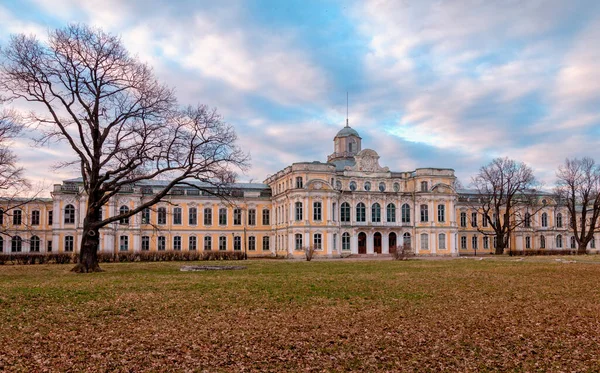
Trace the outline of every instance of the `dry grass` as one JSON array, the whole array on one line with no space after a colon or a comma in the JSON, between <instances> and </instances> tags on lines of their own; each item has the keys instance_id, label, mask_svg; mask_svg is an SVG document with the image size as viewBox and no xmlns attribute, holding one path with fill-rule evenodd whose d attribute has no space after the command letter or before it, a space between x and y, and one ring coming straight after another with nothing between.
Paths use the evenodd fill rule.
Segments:
<instances>
[{"instance_id":1,"label":"dry grass","mask_svg":"<svg viewBox=\"0 0 600 373\"><path fill-rule=\"evenodd\" d=\"M80 275L69 273L70 265L0 266L0 368L9 371L354 371L598 371L600 364L600 265L596 259L585 263L557 263L554 258L527 258L521 261L510 260L392 261L345 262L341 261L250 261L246 271L179 272L180 263L126 263L104 264L105 273Z\"/></svg>"}]
</instances>

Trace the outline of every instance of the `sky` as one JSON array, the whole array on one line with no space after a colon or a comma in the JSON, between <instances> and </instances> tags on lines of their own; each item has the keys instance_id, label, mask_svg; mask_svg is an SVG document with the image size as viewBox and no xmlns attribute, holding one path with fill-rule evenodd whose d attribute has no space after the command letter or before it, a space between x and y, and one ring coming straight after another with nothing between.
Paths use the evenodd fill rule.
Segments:
<instances>
[{"instance_id":1,"label":"sky","mask_svg":"<svg viewBox=\"0 0 600 373\"><path fill-rule=\"evenodd\" d=\"M496 157L506 156L530 165L538 179L547 187L554 185L556 168L568 157L590 156L600 161L600 2L595 0L497 0L415 1L401 0L321 1L187 0L0 0L0 46L14 33L36 34L42 39L48 30L74 23L88 23L120 36L128 50L153 68L159 79L174 87L181 105L202 103L215 108L235 127L241 147L251 155L251 167L239 180L259 182L294 162L324 160L333 152L333 137L345 125L348 93L349 123L363 138L363 147L378 151L381 165L398 172L423 167L453 168L465 187L481 166ZM54 168L73 155L64 143L38 148L24 136L13 144L29 178L51 184L77 175L76 170Z\"/></svg>"}]
</instances>

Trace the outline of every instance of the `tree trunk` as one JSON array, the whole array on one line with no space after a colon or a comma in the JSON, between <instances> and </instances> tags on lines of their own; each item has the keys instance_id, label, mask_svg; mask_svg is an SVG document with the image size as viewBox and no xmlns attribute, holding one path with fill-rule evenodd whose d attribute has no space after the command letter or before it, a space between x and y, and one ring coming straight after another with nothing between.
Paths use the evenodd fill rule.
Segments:
<instances>
[{"instance_id":1,"label":"tree trunk","mask_svg":"<svg viewBox=\"0 0 600 373\"><path fill-rule=\"evenodd\" d=\"M504 253L504 247L500 247L503 245L497 245L495 249L495 255L503 255Z\"/></svg>"},{"instance_id":2,"label":"tree trunk","mask_svg":"<svg viewBox=\"0 0 600 373\"><path fill-rule=\"evenodd\" d=\"M97 252L99 244L99 229L90 229L86 221L84 227L78 262L75 267L70 271L80 273L103 272L102 271L99 266Z\"/></svg>"},{"instance_id":3,"label":"tree trunk","mask_svg":"<svg viewBox=\"0 0 600 373\"><path fill-rule=\"evenodd\" d=\"M587 245L579 244L578 247L577 254L580 255L585 255L587 252Z\"/></svg>"}]
</instances>

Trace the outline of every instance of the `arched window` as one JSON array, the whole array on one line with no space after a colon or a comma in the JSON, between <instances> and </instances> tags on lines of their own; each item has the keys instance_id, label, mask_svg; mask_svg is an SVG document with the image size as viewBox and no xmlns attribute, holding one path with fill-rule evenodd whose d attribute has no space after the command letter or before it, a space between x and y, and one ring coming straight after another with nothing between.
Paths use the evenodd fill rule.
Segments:
<instances>
[{"instance_id":1,"label":"arched window","mask_svg":"<svg viewBox=\"0 0 600 373\"><path fill-rule=\"evenodd\" d=\"M347 232L346 232L342 234L342 250L345 251L349 251L350 249L350 234Z\"/></svg>"},{"instance_id":2,"label":"arched window","mask_svg":"<svg viewBox=\"0 0 600 373\"><path fill-rule=\"evenodd\" d=\"M386 188L385 184L384 182L380 182L379 185L379 190L380 192L384 192Z\"/></svg>"},{"instance_id":3,"label":"arched window","mask_svg":"<svg viewBox=\"0 0 600 373\"><path fill-rule=\"evenodd\" d=\"M341 222L350 222L351 220L350 207L349 203L345 202L341 204L341 209L340 214Z\"/></svg>"},{"instance_id":4,"label":"arched window","mask_svg":"<svg viewBox=\"0 0 600 373\"><path fill-rule=\"evenodd\" d=\"M356 221L359 222L365 222L366 220L366 208L364 203L361 202L357 204L356 209Z\"/></svg>"},{"instance_id":5,"label":"arched window","mask_svg":"<svg viewBox=\"0 0 600 373\"><path fill-rule=\"evenodd\" d=\"M428 207L426 204L422 204L420 207L420 212L421 222L427 222L428 220Z\"/></svg>"},{"instance_id":6,"label":"arched window","mask_svg":"<svg viewBox=\"0 0 600 373\"><path fill-rule=\"evenodd\" d=\"M441 250L445 250L446 248L446 236L444 233L440 233L438 236L438 249Z\"/></svg>"},{"instance_id":7,"label":"arched window","mask_svg":"<svg viewBox=\"0 0 600 373\"><path fill-rule=\"evenodd\" d=\"M67 236L65 237L64 246L64 252L73 252L74 250L74 240L73 236Z\"/></svg>"},{"instance_id":8,"label":"arched window","mask_svg":"<svg viewBox=\"0 0 600 373\"><path fill-rule=\"evenodd\" d=\"M124 205L120 207L119 212L120 215L129 213L129 208L126 206ZM119 222L120 222L120 224L128 225L129 223L129 217L122 217Z\"/></svg>"},{"instance_id":9,"label":"arched window","mask_svg":"<svg viewBox=\"0 0 600 373\"><path fill-rule=\"evenodd\" d=\"M403 235L403 245L408 245L406 246L411 247L411 237L410 233L406 232Z\"/></svg>"},{"instance_id":10,"label":"arched window","mask_svg":"<svg viewBox=\"0 0 600 373\"><path fill-rule=\"evenodd\" d=\"M40 239L39 237L34 235L34 236L31 237L30 242L30 251L33 252L40 252Z\"/></svg>"},{"instance_id":11,"label":"arched window","mask_svg":"<svg viewBox=\"0 0 600 373\"><path fill-rule=\"evenodd\" d=\"M401 215L402 215L401 219L402 223L410 223L411 219L410 218L410 206L407 204L403 204L401 208Z\"/></svg>"},{"instance_id":12,"label":"arched window","mask_svg":"<svg viewBox=\"0 0 600 373\"><path fill-rule=\"evenodd\" d=\"M157 211L157 223L160 225L165 225L166 223L167 215L166 208L164 207L159 207Z\"/></svg>"},{"instance_id":13,"label":"arched window","mask_svg":"<svg viewBox=\"0 0 600 373\"><path fill-rule=\"evenodd\" d=\"M529 212L527 212L525 213L524 222L524 227L526 228L530 228L531 224L531 216Z\"/></svg>"},{"instance_id":14,"label":"arched window","mask_svg":"<svg viewBox=\"0 0 600 373\"><path fill-rule=\"evenodd\" d=\"M75 222L75 209L73 205L69 204L65 206L64 211L64 223L67 224L74 224Z\"/></svg>"},{"instance_id":15,"label":"arched window","mask_svg":"<svg viewBox=\"0 0 600 373\"><path fill-rule=\"evenodd\" d=\"M372 222L381 222L381 208L379 204L380 203L374 203L372 206Z\"/></svg>"},{"instance_id":16,"label":"arched window","mask_svg":"<svg viewBox=\"0 0 600 373\"><path fill-rule=\"evenodd\" d=\"M556 225L558 228L562 228L563 224L562 223L562 214L560 213L558 213L556 217Z\"/></svg>"},{"instance_id":17,"label":"arched window","mask_svg":"<svg viewBox=\"0 0 600 373\"><path fill-rule=\"evenodd\" d=\"M395 204L391 203L389 203L386 208L387 209L386 220L388 222L396 222L396 208Z\"/></svg>"},{"instance_id":18,"label":"arched window","mask_svg":"<svg viewBox=\"0 0 600 373\"><path fill-rule=\"evenodd\" d=\"M426 192L424 191L428 191L428 185L427 181L422 181L421 184L421 191Z\"/></svg>"},{"instance_id":19,"label":"arched window","mask_svg":"<svg viewBox=\"0 0 600 373\"><path fill-rule=\"evenodd\" d=\"M14 252L21 252L22 250L22 240L20 236L13 236L11 240L11 251Z\"/></svg>"},{"instance_id":20,"label":"arched window","mask_svg":"<svg viewBox=\"0 0 600 373\"><path fill-rule=\"evenodd\" d=\"M562 239L562 235L557 235L556 238L556 247L558 248L562 248L563 246Z\"/></svg>"},{"instance_id":21,"label":"arched window","mask_svg":"<svg viewBox=\"0 0 600 373\"><path fill-rule=\"evenodd\" d=\"M301 250L303 249L303 245L302 234L295 234L295 249L297 250Z\"/></svg>"},{"instance_id":22,"label":"arched window","mask_svg":"<svg viewBox=\"0 0 600 373\"><path fill-rule=\"evenodd\" d=\"M541 216L541 223L542 227L547 227L548 225L548 216L546 212L543 212Z\"/></svg>"},{"instance_id":23,"label":"arched window","mask_svg":"<svg viewBox=\"0 0 600 373\"><path fill-rule=\"evenodd\" d=\"M576 240L574 236L571 236L570 241L570 248L573 249L576 247Z\"/></svg>"},{"instance_id":24,"label":"arched window","mask_svg":"<svg viewBox=\"0 0 600 373\"><path fill-rule=\"evenodd\" d=\"M423 232L420 236L420 240L421 240L420 244L421 250L428 250L429 248L429 243L428 234L424 233Z\"/></svg>"},{"instance_id":25,"label":"arched window","mask_svg":"<svg viewBox=\"0 0 600 373\"><path fill-rule=\"evenodd\" d=\"M351 181L349 185L349 187L351 191L355 191L357 187L357 186L355 181Z\"/></svg>"},{"instance_id":26,"label":"arched window","mask_svg":"<svg viewBox=\"0 0 600 373\"><path fill-rule=\"evenodd\" d=\"M296 202L295 205L295 220L298 221L302 221L303 219L303 206L302 202Z\"/></svg>"},{"instance_id":27,"label":"arched window","mask_svg":"<svg viewBox=\"0 0 600 373\"><path fill-rule=\"evenodd\" d=\"M546 246L545 236L541 235L540 238L540 248L545 250Z\"/></svg>"},{"instance_id":28,"label":"arched window","mask_svg":"<svg viewBox=\"0 0 600 373\"><path fill-rule=\"evenodd\" d=\"M366 191L370 191L371 189L371 183L367 181L367 182L364 183L364 190Z\"/></svg>"}]
</instances>

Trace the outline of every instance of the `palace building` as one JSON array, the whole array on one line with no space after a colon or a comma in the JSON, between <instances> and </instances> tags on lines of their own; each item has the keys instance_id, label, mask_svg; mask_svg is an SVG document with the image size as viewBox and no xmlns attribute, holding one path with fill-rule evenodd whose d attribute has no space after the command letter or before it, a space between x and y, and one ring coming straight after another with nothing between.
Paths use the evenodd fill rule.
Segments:
<instances>
[{"instance_id":1,"label":"palace building","mask_svg":"<svg viewBox=\"0 0 600 373\"><path fill-rule=\"evenodd\" d=\"M380 165L380 158L375 150L362 148L362 139L356 131L347 125L335 135L333 153L324 161L294 163L270 176L262 183L238 183L232 185L231 198L224 200L190 186L175 188L161 203L136 215L101 229L100 251L106 253L173 250L197 250L244 251L250 256L276 256L303 257L305 248L313 247L317 256L340 257L352 254L376 255L393 253L400 245L408 244L416 255L458 256L462 254L487 253L494 250L494 236L482 234L481 230L491 230L471 202L477 198L471 190L456 190L454 170L439 168L421 168L411 171L395 171ZM6 234L0 238L0 251L4 253L34 252L47 253L77 252L80 244L83 221L87 203L80 178L54 185L52 198L36 200L11 209L11 214L0 214L0 222ZM526 223L511 235L510 250L575 248L575 243L568 225L568 214L565 208L556 205L548 194L540 211L528 216ZM145 181L123 190L104 207L102 215L113 216L136 207L162 188L166 183ZM589 249L596 249L594 239ZM203 188L209 187L199 182L197 186Z\"/></svg>"}]
</instances>

